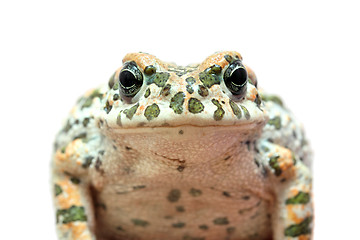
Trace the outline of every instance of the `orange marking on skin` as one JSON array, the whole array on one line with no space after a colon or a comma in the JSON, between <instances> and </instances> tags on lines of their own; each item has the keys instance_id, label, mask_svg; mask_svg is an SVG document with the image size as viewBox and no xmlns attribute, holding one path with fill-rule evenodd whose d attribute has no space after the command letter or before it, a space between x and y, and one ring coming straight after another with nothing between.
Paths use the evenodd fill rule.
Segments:
<instances>
[{"instance_id":1,"label":"orange marking on skin","mask_svg":"<svg viewBox=\"0 0 360 240\"><path fill-rule=\"evenodd\" d=\"M296 213L293 210L295 206L293 205L288 205L286 206L288 215L288 219L292 220L295 224L298 224L304 220L304 218L298 217Z\"/></svg>"},{"instance_id":2,"label":"orange marking on skin","mask_svg":"<svg viewBox=\"0 0 360 240\"><path fill-rule=\"evenodd\" d=\"M150 54L144 53L129 53L123 58L122 62L124 63L130 61L135 61L138 66L141 70L144 70L146 66L153 65L157 65L161 67L162 68L167 69L167 64L166 64L154 56ZM121 68L120 67L117 71L117 73L120 72Z\"/></svg>"},{"instance_id":3,"label":"orange marking on skin","mask_svg":"<svg viewBox=\"0 0 360 240\"><path fill-rule=\"evenodd\" d=\"M86 232L87 228L86 224L83 222L78 222L74 223L71 223L72 237L75 239L84 240L91 239L89 234L90 233Z\"/></svg>"},{"instance_id":4,"label":"orange marking on skin","mask_svg":"<svg viewBox=\"0 0 360 240\"><path fill-rule=\"evenodd\" d=\"M84 145L81 139L76 139L69 143L65 148L65 152L64 153L60 150L62 149L57 150L55 154L55 164L57 165L64 162L69 162L71 157L79 157L80 155L79 151L77 150L80 148Z\"/></svg>"},{"instance_id":5,"label":"orange marking on skin","mask_svg":"<svg viewBox=\"0 0 360 240\"><path fill-rule=\"evenodd\" d=\"M238 56L241 61L242 59L242 58L240 54L234 51L226 51L222 52L216 53L207 58L199 65L199 69L200 71L204 71L206 68L210 67L215 64L217 64L223 68L229 63L225 60L224 56L227 55L234 56L234 55Z\"/></svg>"},{"instance_id":6,"label":"orange marking on skin","mask_svg":"<svg viewBox=\"0 0 360 240\"><path fill-rule=\"evenodd\" d=\"M299 192L300 191L296 188L294 188L290 190L291 195L287 197L290 198L297 195Z\"/></svg>"},{"instance_id":7,"label":"orange marking on skin","mask_svg":"<svg viewBox=\"0 0 360 240\"><path fill-rule=\"evenodd\" d=\"M256 97L258 93L259 92L255 89L257 88L253 88L250 93L250 95L246 98L251 101L255 101Z\"/></svg>"},{"instance_id":8,"label":"orange marking on skin","mask_svg":"<svg viewBox=\"0 0 360 240\"><path fill-rule=\"evenodd\" d=\"M78 109L78 108L75 104L74 108L73 106L70 112L71 115L74 116Z\"/></svg>"},{"instance_id":9,"label":"orange marking on skin","mask_svg":"<svg viewBox=\"0 0 360 240\"><path fill-rule=\"evenodd\" d=\"M310 240L310 236L308 235L300 235L298 238L298 240Z\"/></svg>"},{"instance_id":10,"label":"orange marking on skin","mask_svg":"<svg viewBox=\"0 0 360 240\"><path fill-rule=\"evenodd\" d=\"M72 239L81 240L90 240L91 238L89 231L87 231L87 226L85 222L71 222L69 223L58 225L59 230L62 232L71 232L71 235Z\"/></svg>"},{"instance_id":11,"label":"orange marking on skin","mask_svg":"<svg viewBox=\"0 0 360 240\"><path fill-rule=\"evenodd\" d=\"M76 185L71 182L69 177L67 176L66 175L65 179L60 181L56 183L60 186L63 192L63 193L56 197L57 205L61 208L68 208L72 206L73 205L81 205L79 189L79 186Z\"/></svg>"},{"instance_id":12,"label":"orange marking on skin","mask_svg":"<svg viewBox=\"0 0 360 240\"><path fill-rule=\"evenodd\" d=\"M144 111L145 110L145 106L144 105L140 105L142 106L139 106L139 109L140 111ZM138 112L136 113L140 114L142 113Z\"/></svg>"}]
</instances>

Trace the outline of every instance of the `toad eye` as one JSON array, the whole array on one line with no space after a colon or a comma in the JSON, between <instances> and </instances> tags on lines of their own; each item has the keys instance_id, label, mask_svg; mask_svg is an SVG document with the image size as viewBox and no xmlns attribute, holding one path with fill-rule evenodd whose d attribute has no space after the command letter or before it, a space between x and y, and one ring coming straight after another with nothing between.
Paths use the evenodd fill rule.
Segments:
<instances>
[{"instance_id":1,"label":"toad eye","mask_svg":"<svg viewBox=\"0 0 360 240\"><path fill-rule=\"evenodd\" d=\"M239 61L234 61L234 62L230 64L226 70L225 70L223 78L226 86L232 94L237 96L242 95L245 93L247 84L247 79L248 75L244 65Z\"/></svg>"},{"instance_id":2,"label":"toad eye","mask_svg":"<svg viewBox=\"0 0 360 240\"><path fill-rule=\"evenodd\" d=\"M131 97L135 96L137 92L139 92L140 89L143 83L143 76L141 72L138 68L135 62L132 61L130 62L125 63L119 75L120 91L121 94L127 97Z\"/></svg>"}]
</instances>

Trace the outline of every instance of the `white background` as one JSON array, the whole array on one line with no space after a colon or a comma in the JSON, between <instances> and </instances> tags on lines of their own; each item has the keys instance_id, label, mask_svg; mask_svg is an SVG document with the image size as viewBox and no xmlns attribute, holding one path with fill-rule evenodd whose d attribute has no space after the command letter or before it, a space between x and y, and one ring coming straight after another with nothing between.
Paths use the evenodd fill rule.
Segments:
<instances>
[{"instance_id":1,"label":"white background","mask_svg":"<svg viewBox=\"0 0 360 240\"><path fill-rule=\"evenodd\" d=\"M174 61L182 65L201 61L208 55L220 50L237 50L243 55L245 64L251 66L257 74L260 86L268 91L282 96L287 105L304 124L315 154L314 171L316 222L315 239L359 239L360 187L358 94L360 44L359 29L360 21L359 7L353 2L285 1L185 1L99 1L1 1L0 6L0 122L1 151L0 168L0 239L55 239L54 217L50 191L50 159L54 137L71 107L79 96L88 89L107 81L114 70L120 66L122 57L128 52L143 51L151 53L166 61Z\"/></svg>"}]
</instances>

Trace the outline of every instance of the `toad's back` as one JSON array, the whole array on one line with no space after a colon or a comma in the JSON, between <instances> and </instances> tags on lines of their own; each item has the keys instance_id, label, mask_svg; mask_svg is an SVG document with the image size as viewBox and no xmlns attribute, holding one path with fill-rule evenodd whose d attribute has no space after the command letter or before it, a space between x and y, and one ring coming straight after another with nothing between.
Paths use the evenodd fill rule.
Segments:
<instances>
[{"instance_id":1,"label":"toad's back","mask_svg":"<svg viewBox=\"0 0 360 240\"><path fill-rule=\"evenodd\" d=\"M237 52L221 52L210 56L202 64L185 67L164 63L148 53L128 54L124 59L124 64L111 78L108 85L90 92L78 101L66 125L57 138L57 150L54 159L54 176L59 236L68 239L96 237L100 239L298 239L310 239L312 223L311 190L311 177L307 165L309 161L308 150L301 128L277 97L258 93L257 80L253 72L242 64L242 57Z\"/></svg>"}]
</instances>

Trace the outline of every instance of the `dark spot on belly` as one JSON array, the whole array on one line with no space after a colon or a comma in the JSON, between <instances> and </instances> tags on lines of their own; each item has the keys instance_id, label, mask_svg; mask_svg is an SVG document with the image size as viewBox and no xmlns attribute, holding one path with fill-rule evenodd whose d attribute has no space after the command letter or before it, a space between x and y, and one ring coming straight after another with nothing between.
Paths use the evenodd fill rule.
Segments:
<instances>
[{"instance_id":1,"label":"dark spot on belly","mask_svg":"<svg viewBox=\"0 0 360 240\"><path fill-rule=\"evenodd\" d=\"M249 200L250 198L250 196L246 195L241 198L244 200Z\"/></svg>"},{"instance_id":2,"label":"dark spot on belly","mask_svg":"<svg viewBox=\"0 0 360 240\"><path fill-rule=\"evenodd\" d=\"M229 159L230 159L231 156L228 156L223 159L226 161Z\"/></svg>"},{"instance_id":3,"label":"dark spot on belly","mask_svg":"<svg viewBox=\"0 0 360 240\"><path fill-rule=\"evenodd\" d=\"M102 174L104 173L104 170L102 169L101 168L102 163L99 157L98 157L95 163L95 170Z\"/></svg>"},{"instance_id":4,"label":"dark spot on belly","mask_svg":"<svg viewBox=\"0 0 360 240\"><path fill-rule=\"evenodd\" d=\"M116 229L118 231L125 231L121 226L117 226Z\"/></svg>"},{"instance_id":5,"label":"dark spot on belly","mask_svg":"<svg viewBox=\"0 0 360 240\"><path fill-rule=\"evenodd\" d=\"M181 195L181 194L180 190L176 189L172 189L169 193L167 197L168 201L172 202L176 202L180 199Z\"/></svg>"},{"instance_id":6,"label":"dark spot on belly","mask_svg":"<svg viewBox=\"0 0 360 240\"><path fill-rule=\"evenodd\" d=\"M95 207L98 208L102 209L102 210L106 211L107 207L106 207L105 203L95 203Z\"/></svg>"},{"instance_id":7,"label":"dark spot on belly","mask_svg":"<svg viewBox=\"0 0 360 240\"><path fill-rule=\"evenodd\" d=\"M238 212L239 214L243 214L252 210L258 207L258 205L259 207L262 201L260 199L254 206L242 209L241 208Z\"/></svg>"},{"instance_id":8,"label":"dark spot on belly","mask_svg":"<svg viewBox=\"0 0 360 240\"><path fill-rule=\"evenodd\" d=\"M128 150L132 150L132 148L127 146L125 146L125 149Z\"/></svg>"},{"instance_id":9,"label":"dark spot on belly","mask_svg":"<svg viewBox=\"0 0 360 240\"><path fill-rule=\"evenodd\" d=\"M176 211L179 212L185 212L185 210L184 206L176 206Z\"/></svg>"},{"instance_id":10,"label":"dark spot on belly","mask_svg":"<svg viewBox=\"0 0 360 240\"><path fill-rule=\"evenodd\" d=\"M183 130L179 130L178 134L179 133L181 135L185 132Z\"/></svg>"},{"instance_id":11,"label":"dark spot on belly","mask_svg":"<svg viewBox=\"0 0 360 240\"><path fill-rule=\"evenodd\" d=\"M250 216L250 219L255 219L258 215L259 217L260 212L259 214L259 211L256 211L254 215Z\"/></svg>"},{"instance_id":12,"label":"dark spot on belly","mask_svg":"<svg viewBox=\"0 0 360 240\"><path fill-rule=\"evenodd\" d=\"M193 237L188 235L184 235L182 239L183 240L205 240L205 237Z\"/></svg>"},{"instance_id":13,"label":"dark spot on belly","mask_svg":"<svg viewBox=\"0 0 360 240\"><path fill-rule=\"evenodd\" d=\"M256 158L254 158L254 162L257 167L259 168L260 166L260 164Z\"/></svg>"},{"instance_id":14,"label":"dark spot on belly","mask_svg":"<svg viewBox=\"0 0 360 240\"><path fill-rule=\"evenodd\" d=\"M228 227L226 230L227 234L229 234L229 235L234 233L236 229L235 227Z\"/></svg>"},{"instance_id":15,"label":"dark spot on belly","mask_svg":"<svg viewBox=\"0 0 360 240\"><path fill-rule=\"evenodd\" d=\"M199 225L199 229L203 230L207 230L210 228L205 224L201 225Z\"/></svg>"},{"instance_id":16,"label":"dark spot on belly","mask_svg":"<svg viewBox=\"0 0 360 240\"><path fill-rule=\"evenodd\" d=\"M213 220L213 223L216 225L225 225L229 224L229 222L227 218L228 217L219 217L221 218L217 218Z\"/></svg>"},{"instance_id":17,"label":"dark spot on belly","mask_svg":"<svg viewBox=\"0 0 360 240\"><path fill-rule=\"evenodd\" d=\"M224 190L223 195L227 197L231 197L230 193L225 191Z\"/></svg>"},{"instance_id":18,"label":"dark spot on belly","mask_svg":"<svg viewBox=\"0 0 360 240\"><path fill-rule=\"evenodd\" d=\"M172 227L175 228L181 228L185 227L186 224L182 222L180 222L172 224Z\"/></svg>"},{"instance_id":19,"label":"dark spot on belly","mask_svg":"<svg viewBox=\"0 0 360 240\"><path fill-rule=\"evenodd\" d=\"M138 219L131 219L131 220L135 226L138 226L145 227L149 225L149 222L144 220Z\"/></svg>"},{"instance_id":20,"label":"dark spot on belly","mask_svg":"<svg viewBox=\"0 0 360 240\"><path fill-rule=\"evenodd\" d=\"M198 189L192 188L191 188L189 192L191 196L192 195L194 197L200 196L202 193L202 191Z\"/></svg>"},{"instance_id":21,"label":"dark spot on belly","mask_svg":"<svg viewBox=\"0 0 360 240\"><path fill-rule=\"evenodd\" d=\"M135 190L142 189L146 187L145 185L139 185L137 186L133 186L134 191Z\"/></svg>"},{"instance_id":22,"label":"dark spot on belly","mask_svg":"<svg viewBox=\"0 0 360 240\"><path fill-rule=\"evenodd\" d=\"M181 165L180 166L179 165L177 169L180 173L181 172L185 169L185 166Z\"/></svg>"}]
</instances>

